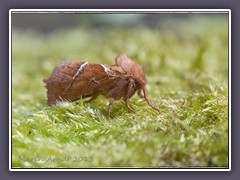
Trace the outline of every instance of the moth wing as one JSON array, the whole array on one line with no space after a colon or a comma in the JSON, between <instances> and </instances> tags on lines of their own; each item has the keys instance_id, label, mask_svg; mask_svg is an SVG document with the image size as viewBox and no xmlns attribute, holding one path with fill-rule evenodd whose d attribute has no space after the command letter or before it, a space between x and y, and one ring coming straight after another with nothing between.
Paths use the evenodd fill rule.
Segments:
<instances>
[{"instance_id":1,"label":"moth wing","mask_svg":"<svg viewBox=\"0 0 240 180\"><path fill-rule=\"evenodd\" d=\"M83 88L85 89L82 94L83 98L92 96L94 97L98 97L96 96L101 95L107 98L111 98L118 99L122 98L125 95L126 91L126 87L129 82L128 78L126 78L126 74L122 69L121 67L117 66L113 66L98 64L89 64L83 73L73 85L72 92L73 93L78 93L77 90L83 87L81 83L84 82L88 82L86 86Z\"/></svg>"},{"instance_id":2,"label":"moth wing","mask_svg":"<svg viewBox=\"0 0 240 180\"><path fill-rule=\"evenodd\" d=\"M109 79L108 74L104 71L103 67L99 64L88 64L81 75L78 76L76 80L72 83L72 87L69 90L69 92L65 92L70 96L81 98L82 97L83 98L92 96L97 91L98 87L102 85L102 84Z\"/></svg>"},{"instance_id":3,"label":"moth wing","mask_svg":"<svg viewBox=\"0 0 240 180\"><path fill-rule=\"evenodd\" d=\"M121 68L117 67L98 64L88 64L84 67L84 62L78 61L66 61L61 63L55 68L50 76L44 82L46 83L48 102L49 105L54 104L58 101L66 100L67 101L73 101L77 100L81 98L89 97L95 95L95 96L102 95L106 97L111 97L111 93L114 88L116 88L116 84L120 82L121 84Z\"/></svg>"},{"instance_id":4,"label":"moth wing","mask_svg":"<svg viewBox=\"0 0 240 180\"><path fill-rule=\"evenodd\" d=\"M64 92L66 88L69 84L79 68L84 62L78 61L63 61L63 62L56 66L50 76L46 79L43 81L46 83L47 95L47 102L49 105L54 104L58 101L64 100L68 100L71 101L75 99L75 96Z\"/></svg>"},{"instance_id":5,"label":"moth wing","mask_svg":"<svg viewBox=\"0 0 240 180\"><path fill-rule=\"evenodd\" d=\"M75 83L73 83L72 89L71 93L76 94L78 94L80 89L81 89L81 94L83 98L87 97L94 96L102 95L107 98L116 97L114 98L119 99L122 94L116 92L119 92L124 85L127 84L127 80L122 77L123 73L122 69L117 66L113 66L97 64L89 64L81 76L79 76Z\"/></svg>"}]
</instances>

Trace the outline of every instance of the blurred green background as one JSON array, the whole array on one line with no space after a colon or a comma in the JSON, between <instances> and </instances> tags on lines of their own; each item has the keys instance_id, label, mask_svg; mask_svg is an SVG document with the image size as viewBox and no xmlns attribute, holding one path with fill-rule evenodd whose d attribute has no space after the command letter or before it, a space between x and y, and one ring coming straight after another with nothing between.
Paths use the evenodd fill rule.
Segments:
<instances>
[{"instance_id":1,"label":"blurred green background","mask_svg":"<svg viewBox=\"0 0 240 180\"><path fill-rule=\"evenodd\" d=\"M197 13L119 14L43 13L12 13L12 163L13 167L200 167L228 167L228 13ZM136 115L128 111L123 102L118 102L113 106L112 119L106 119L108 100L100 97L85 108L82 105L82 100L72 103L66 102L50 107L46 105L46 92L42 80L49 76L55 66L63 60L80 60L98 63L115 64L114 59L120 52L125 52L129 57L139 62L142 66L149 82L147 86L150 98L157 107L161 110L161 114L156 114L145 102L135 95L130 101L130 105L140 113ZM57 158L53 162L50 158Z\"/></svg>"}]
</instances>

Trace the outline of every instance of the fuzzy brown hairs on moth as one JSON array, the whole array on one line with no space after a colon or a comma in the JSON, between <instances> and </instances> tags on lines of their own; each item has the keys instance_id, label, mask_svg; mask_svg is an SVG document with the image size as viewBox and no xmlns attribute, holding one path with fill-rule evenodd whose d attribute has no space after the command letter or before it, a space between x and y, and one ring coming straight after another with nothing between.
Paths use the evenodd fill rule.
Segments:
<instances>
[{"instance_id":1,"label":"fuzzy brown hairs on moth","mask_svg":"<svg viewBox=\"0 0 240 180\"><path fill-rule=\"evenodd\" d=\"M57 103L59 101L75 101L84 98L90 97L90 99L84 102L90 102L97 98L100 95L110 99L108 107L108 117L110 117L110 112L112 108L114 101L118 100L123 99L128 109L133 112L136 113L129 105L129 100L135 93L137 91L139 96L145 99L149 106L160 113L159 109L152 104L148 98L146 87L147 83L147 79L143 71L141 66L135 61L129 58L123 53L122 53L115 58L115 64L111 65L90 63L74 60L64 61L55 67L55 68L51 74L48 78L43 80L45 82L47 91L47 101L48 105L52 105Z\"/></svg>"}]
</instances>

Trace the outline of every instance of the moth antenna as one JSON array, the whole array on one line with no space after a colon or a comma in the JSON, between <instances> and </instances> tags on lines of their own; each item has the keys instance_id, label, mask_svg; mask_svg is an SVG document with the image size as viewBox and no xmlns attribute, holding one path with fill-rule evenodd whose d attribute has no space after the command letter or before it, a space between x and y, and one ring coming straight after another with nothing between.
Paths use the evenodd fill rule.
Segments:
<instances>
[{"instance_id":1,"label":"moth antenna","mask_svg":"<svg viewBox=\"0 0 240 180\"><path fill-rule=\"evenodd\" d=\"M148 98L148 94L147 93L145 85L143 88L144 98L148 104L150 106L154 109L160 113L160 110L152 104Z\"/></svg>"}]
</instances>

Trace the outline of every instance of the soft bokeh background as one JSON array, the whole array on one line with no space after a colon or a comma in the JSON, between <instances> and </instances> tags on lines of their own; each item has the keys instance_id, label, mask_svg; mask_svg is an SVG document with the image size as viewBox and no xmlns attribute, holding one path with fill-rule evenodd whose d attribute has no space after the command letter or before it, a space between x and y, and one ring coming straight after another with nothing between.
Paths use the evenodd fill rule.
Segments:
<instances>
[{"instance_id":1,"label":"soft bokeh background","mask_svg":"<svg viewBox=\"0 0 240 180\"><path fill-rule=\"evenodd\" d=\"M228 167L228 14L204 13L116 14L46 13L12 13L12 148L13 167L112 167L160 167L184 167L189 166L216 167ZM86 108L81 106L82 101L75 103L64 103L50 107L46 105L46 93L42 79L46 78L57 64L63 60L70 59L80 59L86 61L98 63L114 64L114 59L120 52L125 52L129 57L138 61L142 66L148 78L149 83L147 87L150 98L161 110L161 115L156 114L145 102L135 95L129 102L140 114L135 115L127 110L123 102L114 103L111 120L106 119L108 100L100 97ZM48 157L62 158L67 156L86 158L84 162L60 161L47 161ZM30 158L41 158L44 160L40 162Z\"/></svg>"}]
</instances>

